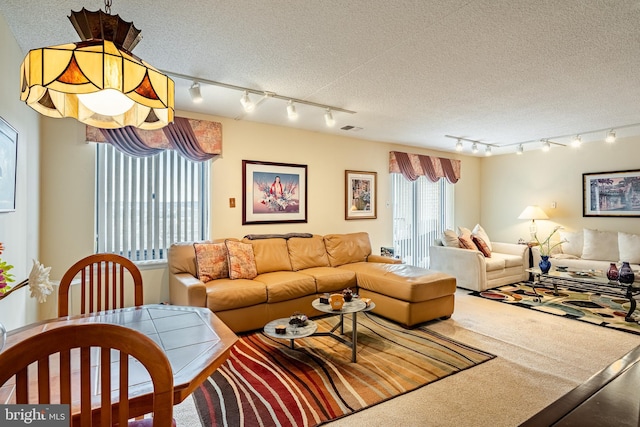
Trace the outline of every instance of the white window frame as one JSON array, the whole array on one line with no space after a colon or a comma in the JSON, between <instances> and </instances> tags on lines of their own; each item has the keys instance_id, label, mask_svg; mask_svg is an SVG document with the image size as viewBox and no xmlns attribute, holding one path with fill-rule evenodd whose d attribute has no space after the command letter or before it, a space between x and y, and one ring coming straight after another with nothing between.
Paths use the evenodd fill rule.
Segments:
<instances>
[{"instance_id":1,"label":"white window frame","mask_svg":"<svg viewBox=\"0 0 640 427\"><path fill-rule=\"evenodd\" d=\"M125 256L138 264L166 262L168 247L175 242L204 240L208 234L209 218L209 200L210 162L193 162L181 156L174 150L164 150L159 154L148 157L131 157L117 150L110 144L100 143L96 150L96 252L116 253ZM131 208L139 203L140 209Z\"/></svg>"}]
</instances>

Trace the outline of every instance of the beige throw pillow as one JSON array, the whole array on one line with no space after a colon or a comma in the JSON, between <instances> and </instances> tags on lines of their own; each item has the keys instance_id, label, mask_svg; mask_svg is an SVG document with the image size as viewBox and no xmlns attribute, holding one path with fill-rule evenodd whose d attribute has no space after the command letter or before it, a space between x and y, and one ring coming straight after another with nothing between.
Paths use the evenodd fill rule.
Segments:
<instances>
[{"instance_id":1,"label":"beige throw pillow","mask_svg":"<svg viewBox=\"0 0 640 427\"><path fill-rule=\"evenodd\" d=\"M615 262L619 261L618 236L618 232L603 231L584 229L584 240L583 251L581 257L583 259L608 261Z\"/></svg>"},{"instance_id":2,"label":"beige throw pillow","mask_svg":"<svg viewBox=\"0 0 640 427\"><path fill-rule=\"evenodd\" d=\"M446 247L452 247L459 248L460 246L458 239L458 235L453 230L449 229L448 229L443 232L442 239L443 245Z\"/></svg>"},{"instance_id":3,"label":"beige throw pillow","mask_svg":"<svg viewBox=\"0 0 640 427\"><path fill-rule=\"evenodd\" d=\"M471 233L473 238L473 236L475 236L481 239L488 248L490 252L491 251L493 250L489 236L480 224L476 224Z\"/></svg>"},{"instance_id":4,"label":"beige throw pillow","mask_svg":"<svg viewBox=\"0 0 640 427\"><path fill-rule=\"evenodd\" d=\"M582 230L575 232L569 232L561 230L559 232L562 243L561 245L562 253L572 255L577 257L581 257L583 250L584 232Z\"/></svg>"},{"instance_id":5,"label":"beige throw pillow","mask_svg":"<svg viewBox=\"0 0 640 427\"><path fill-rule=\"evenodd\" d=\"M618 232L619 257L619 261L624 262L628 262L632 264L640 264L640 235L621 232Z\"/></svg>"}]
</instances>

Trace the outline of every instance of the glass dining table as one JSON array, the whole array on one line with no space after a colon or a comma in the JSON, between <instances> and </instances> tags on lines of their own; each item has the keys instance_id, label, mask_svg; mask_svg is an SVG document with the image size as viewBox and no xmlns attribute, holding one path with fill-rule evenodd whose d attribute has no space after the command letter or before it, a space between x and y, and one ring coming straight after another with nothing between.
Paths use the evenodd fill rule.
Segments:
<instances>
[{"instance_id":1,"label":"glass dining table","mask_svg":"<svg viewBox=\"0 0 640 427\"><path fill-rule=\"evenodd\" d=\"M9 332L6 338L5 346L0 353L23 340L46 330L72 324L89 323L105 323L116 324L136 330L153 339L165 352L173 370L174 382L174 404L180 403L188 396L227 359L238 338L216 315L206 308L156 304L124 308L81 315L56 318L28 325ZM152 412L153 394L153 386L146 371L140 366L141 372L137 375L133 373L129 375L135 383L129 383L130 415L136 417ZM15 387L12 380L0 387L0 404L13 404ZM80 412L73 402L70 409L72 414ZM51 402L56 403L56 396L51 396ZM95 387L97 397L101 387ZM132 364L133 369L139 364Z\"/></svg>"}]
</instances>

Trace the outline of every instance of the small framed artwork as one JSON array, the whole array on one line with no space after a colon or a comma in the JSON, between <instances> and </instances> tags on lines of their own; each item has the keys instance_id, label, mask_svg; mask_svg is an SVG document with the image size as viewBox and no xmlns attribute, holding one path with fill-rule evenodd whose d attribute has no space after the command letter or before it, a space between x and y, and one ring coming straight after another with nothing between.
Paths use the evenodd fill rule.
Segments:
<instances>
[{"instance_id":1,"label":"small framed artwork","mask_svg":"<svg viewBox=\"0 0 640 427\"><path fill-rule=\"evenodd\" d=\"M583 173L583 217L640 217L640 170L631 170L629 171L620 171L593 173Z\"/></svg>"},{"instance_id":2,"label":"small framed artwork","mask_svg":"<svg viewBox=\"0 0 640 427\"><path fill-rule=\"evenodd\" d=\"M8 212L15 211L16 207L16 183L17 161L17 152L18 132L0 116L0 212Z\"/></svg>"},{"instance_id":3,"label":"small framed artwork","mask_svg":"<svg viewBox=\"0 0 640 427\"><path fill-rule=\"evenodd\" d=\"M346 188L345 215L345 219L349 220L358 219L374 219L378 216L376 208L377 204L376 190L377 182L377 172L352 171L348 170L345 173Z\"/></svg>"},{"instance_id":4,"label":"small framed artwork","mask_svg":"<svg viewBox=\"0 0 640 427\"><path fill-rule=\"evenodd\" d=\"M302 165L243 160L242 164L243 174L243 211L242 224L301 223L307 223L307 165Z\"/></svg>"}]
</instances>

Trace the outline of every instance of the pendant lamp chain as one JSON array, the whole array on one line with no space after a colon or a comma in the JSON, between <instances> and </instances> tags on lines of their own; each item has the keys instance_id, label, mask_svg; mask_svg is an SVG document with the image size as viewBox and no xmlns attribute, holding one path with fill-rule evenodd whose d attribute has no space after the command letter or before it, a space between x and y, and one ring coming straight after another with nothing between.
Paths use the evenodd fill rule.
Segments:
<instances>
[{"instance_id":1,"label":"pendant lamp chain","mask_svg":"<svg viewBox=\"0 0 640 427\"><path fill-rule=\"evenodd\" d=\"M107 14L111 14L111 10L112 0L105 0L105 11Z\"/></svg>"}]
</instances>

